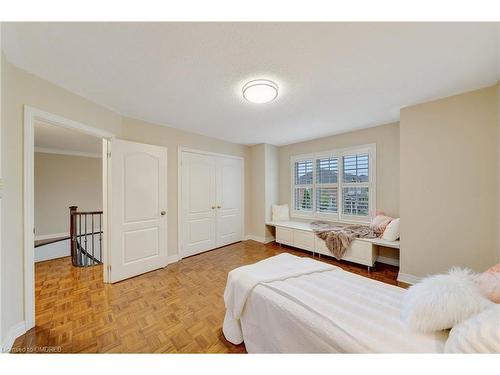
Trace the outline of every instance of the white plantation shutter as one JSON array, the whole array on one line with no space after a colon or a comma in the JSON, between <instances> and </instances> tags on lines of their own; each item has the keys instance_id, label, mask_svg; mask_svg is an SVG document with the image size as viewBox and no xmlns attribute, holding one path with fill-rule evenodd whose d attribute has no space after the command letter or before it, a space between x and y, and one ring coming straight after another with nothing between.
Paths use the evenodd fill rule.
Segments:
<instances>
[{"instance_id":1,"label":"white plantation shutter","mask_svg":"<svg viewBox=\"0 0 500 375\"><path fill-rule=\"evenodd\" d=\"M343 190L343 213L347 215L365 216L369 215L369 187L344 187Z\"/></svg>"},{"instance_id":2,"label":"white plantation shutter","mask_svg":"<svg viewBox=\"0 0 500 375\"><path fill-rule=\"evenodd\" d=\"M295 210L311 211L312 209L312 188L305 188L301 187L295 189Z\"/></svg>"},{"instance_id":3,"label":"white plantation shutter","mask_svg":"<svg viewBox=\"0 0 500 375\"><path fill-rule=\"evenodd\" d=\"M318 184L332 184L338 182L338 158L330 157L328 158L322 158L316 160L316 179Z\"/></svg>"},{"instance_id":4,"label":"white plantation shutter","mask_svg":"<svg viewBox=\"0 0 500 375\"><path fill-rule=\"evenodd\" d=\"M316 188L316 212L323 213L338 213L338 191L337 187L327 187L325 188Z\"/></svg>"},{"instance_id":5,"label":"white plantation shutter","mask_svg":"<svg viewBox=\"0 0 500 375\"><path fill-rule=\"evenodd\" d=\"M294 209L297 211L312 211L313 203L313 160L302 160L295 162L294 173L294 179L295 183L294 192Z\"/></svg>"},{"instance_id":6,"label":"white plantation shutter","mask_svg":"<svg viewBox=\"0 0 500 375\"><path fill-rule=\"evenodd\" d=\"M325 158L320 158L316 160L316 187L315 191L316 195L315 203L315 212L325 214L336 214L338 211L338 157L327 157Z\"/></svg>"},{"instance_id":7,"label":"white plantation shutter","mask_svg":"<svg viewBox=\"0 0 500 375\"><path fill-rule=\"evenodd\" d=\"M347 155L343 156L343 178L342 201L342 213L346 215L359 216L369 216L369 199L370 195L369 186L369 153L361 153L359 154Z\"/></svg>"},{"instance_id":8,"label":"white plantation shutter","mask_svg":"<svg viewBox=\"0 0 500 375\"><path fill-rule=\"evenodd\" d=\"M343 183L351 183L368 182L369 178L369 154L360 154L358 155L351 155L343 157Z\"/></svg>"},{"instance_id":9,"label":"white plantation shutter","mask_svg":"<svg viewBox=\"0 0 500 375\"><path fill-rule=\"evenodd\" d=\"M295 185L308 185L312 184L313 180L313 164L312 160L308 160L304 161L299 161L295 163Z\"/></svg>"}]
</instances>

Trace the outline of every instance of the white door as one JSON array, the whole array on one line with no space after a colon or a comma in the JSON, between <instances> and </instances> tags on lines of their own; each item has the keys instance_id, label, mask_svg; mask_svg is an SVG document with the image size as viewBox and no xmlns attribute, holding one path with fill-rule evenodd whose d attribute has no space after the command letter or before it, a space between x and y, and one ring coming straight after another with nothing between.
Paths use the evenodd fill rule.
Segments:
<instances>
[{"instance_id":1,"label":"white door","mask_svg":"<svg viewBox=\"0 0 500 375\"><path fill-rule=\"evenodd\" d=\"M181 229L181 256L184 257L196 254L232 243L240 241L242 237L242 218L243 196L242 192L243 180L243 163L241 159L229 158L192 152L185 151L181 152Z\"/></svg>"},{"instance_id":2,"label":"white door","mask_svg":"<svg viewBox=\"0 0 500 375\"><path fill-rule=\"evenodd\" d=\"M109 217L110 223L110 281L115 282L166 266L167 258L167 149L162 147L120 140L111 140L110 175L108 175L110 207Z\"/></svg>"},{"instance_id":3,"label":"white door","mask_svg":"<svg viewBox=\"0 0 500 375\"><path fill-rule=\"evenodd\" d=\"M181 166L182 174L181 191L182 219L181 223L182 243L182 256L187 256L199 253L216 247L216 231L215 224L216 202L216 165L214 157L190 152L182 152L181 157Z\"/></svg>"},{"instance_id":4,"label":"white door","mask_svg":"<svg viewBox=\"0 0 500 375\"><path fill-rule=\"evenodd\" d=\"M241 159L217 157L217 175L216 182L217 202L216 217L217 239L217 247L240 241L242 238L242 203L243 197L242 193L243 171Z\"/></svg>"}]
</instances>

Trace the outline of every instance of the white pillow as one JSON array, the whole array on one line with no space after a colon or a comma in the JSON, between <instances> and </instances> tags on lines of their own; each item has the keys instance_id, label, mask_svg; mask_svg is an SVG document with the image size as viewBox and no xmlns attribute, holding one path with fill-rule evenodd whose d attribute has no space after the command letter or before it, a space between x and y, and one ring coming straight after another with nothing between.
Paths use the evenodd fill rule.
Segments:
<instances>
[{"instance_id":1,"label":"white pillow","mask_svg":"<svg viewBox=\"0 0 500 375\"><path fill-rule=\"evenodd\" d=\"M445 346L444 351L448 353L500 353L500 305L495 305L475 315L452 328Z\"/></svg>"},{"instance_id":2,"label":"white pillow","mask_svg":"<svg viewBox=\"0 0 500 375\"><path fill-rule=\"evenodd\" d=\"M277 205L273 204L272 207L272 220L273 222L282 221L289 221L289 208L287 204L283 205Z\"/></svg>"},{"instance_id":3,"label":"white pillow","mask_svg":"<svg viewBox=\"0 0 500 375\"><path fill-rule=\"evenodd\" d=\"M429 332L448 329L489 307L495 305L483 296L474 281L476 276L469 270L454 268L446 275L436 275L428 277L407 290L404 297L401 317L404 323L409 329L419 332Z\"/></svg>"},{"instance_id":4,"label":"white pillow","mask_svg":"<svg viewBox=\"0 0 500 375\"><path fill-rule=\"evenodd\" d=\"M400 218L396 218L391 221L386 227L381 238L388 241L396 241L400 236Z\"/></svg>"}]
</instances>

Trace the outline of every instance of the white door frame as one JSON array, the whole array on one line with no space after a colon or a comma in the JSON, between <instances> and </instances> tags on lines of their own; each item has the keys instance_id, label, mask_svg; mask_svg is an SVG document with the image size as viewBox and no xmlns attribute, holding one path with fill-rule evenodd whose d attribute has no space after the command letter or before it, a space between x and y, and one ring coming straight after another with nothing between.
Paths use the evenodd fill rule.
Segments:
<instances>
[{"instance_id":1,"label":"white door frame","mask_svg":"<svg viewBox=\"0 0 500 375\"><path fill-rule=\"evenodd\" d=\"M244 157L219 153L212 152L195 149L179 145L177 158L178 160L178 177L177 175L178 183L178 230L178 258L181 259L185 257L182 250L182 239L183 231L182 225L183 221L182 208L182 152L188 152L204 155L226 157L241 160L242 164L242 197L241 214L242 242L245 238L245 188L245 162Z\"/></svg>"},{"instance_id":2,"label":"white door frame","mask_svg":"<svg viewBox=\"0 0 500 375\"><path fill-rule=\"evenodd\" d=\"M24 242L23 246L24 258L24 308L25 330L27 331L35 326L35 300L34 285L35 281L34 276L34 210L34 127L35 121L42 121L53 125L75 130L104 139L110 139L116 137L112 133L96 128L29 106L25 105L24 110L24 192L23 196L24 208ZM107 247L107 243L103 240L103 246L102 253L106 255ZM106 223L105 219L107 210L103 202L103 221ZM106 199L107 192L103 191L104 195L103 199ZM107 158L103 158L103 164L107 162ZM105 226L104 236L106 236L107 229Z\"/></svg>"}]
</instances>

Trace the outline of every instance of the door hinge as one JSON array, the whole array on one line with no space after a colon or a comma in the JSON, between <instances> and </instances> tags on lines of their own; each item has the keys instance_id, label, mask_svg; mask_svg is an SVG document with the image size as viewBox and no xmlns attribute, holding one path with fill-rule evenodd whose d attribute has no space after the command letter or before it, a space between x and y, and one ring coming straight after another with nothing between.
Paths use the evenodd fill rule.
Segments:
<instances>
[{"instance_id":1,"label":"door hinge","mask_svg":"<svg viewBox=\"0 0 500 375\"><path fill-rule=\"evenodd\" d=\"M111 158L111 152L108 152L107 155L108 158Z\"/></svg>"}]
</instances>

